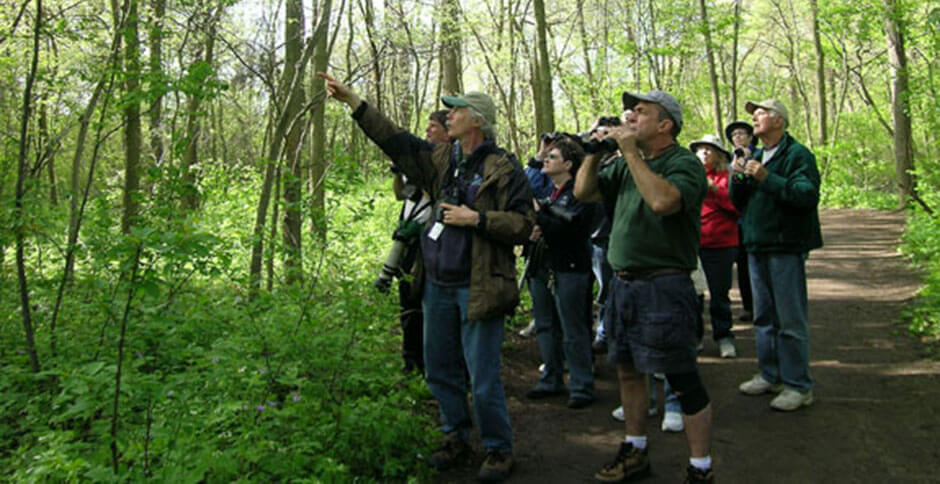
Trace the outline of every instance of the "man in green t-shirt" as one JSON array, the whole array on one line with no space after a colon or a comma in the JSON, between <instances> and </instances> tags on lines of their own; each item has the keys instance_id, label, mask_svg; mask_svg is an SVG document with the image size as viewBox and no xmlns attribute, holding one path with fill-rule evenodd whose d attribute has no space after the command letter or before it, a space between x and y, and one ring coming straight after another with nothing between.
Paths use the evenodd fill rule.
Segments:
<instances>
[{"instance_id":1,"label":"man in green t-shirt","mask_svg":"<svg viewBox=\"0 0 940 484\"><path fill-rule=\"evenodd\" d=\"M647 373L662 372L679 398L691 456L687 482L713 482L710 454L711 410L709 398L698 374L696 359L696 327L697 297L689 274L696 268L701 206L708 187L704 169L691 152L677 144L676 137L682 128L682 111L677 101L667 93L655 90L645 94L623 93L624 125L613 128L607 136L615 141L623 156L598 174L600 154L588 156L576 176L575 196L585 200L602 200L613 216L608 252L608 259L616 275L611 280L605 319L609 330L608 359L617 365L621 398L625 413L627 434L615 459L594 475L601 482L619 482L649 473L646 430L647 422Z\"/></svg>"}]
</instances>

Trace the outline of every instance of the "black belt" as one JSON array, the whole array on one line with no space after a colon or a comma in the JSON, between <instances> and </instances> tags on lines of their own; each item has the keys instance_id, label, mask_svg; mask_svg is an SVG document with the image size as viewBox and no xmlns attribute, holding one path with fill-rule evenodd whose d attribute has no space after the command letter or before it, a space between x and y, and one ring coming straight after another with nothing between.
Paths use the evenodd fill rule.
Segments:
<instances>
[{"instance_id":1,"label":"black belt","mask_svg":"<svg viewBox=\"0 0 940 484\"><path fill-rule=\"evenodd\" d=\"M656 269L641 271L618 270L614 271L615 275L619 278L626 281L643 280L648 280L660 277L674 275L679 275L683 274L688 275L690 271L674 268L664 268L662 269Z\"/></svg>"}]
</instances>

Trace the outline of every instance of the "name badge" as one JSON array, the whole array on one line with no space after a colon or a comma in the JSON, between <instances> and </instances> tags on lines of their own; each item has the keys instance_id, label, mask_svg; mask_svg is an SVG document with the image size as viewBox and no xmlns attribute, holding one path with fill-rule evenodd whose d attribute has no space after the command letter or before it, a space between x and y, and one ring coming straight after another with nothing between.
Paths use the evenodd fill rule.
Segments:
<instances>
[{"instance_id":1,"label":"name badge","mask_svg":"<svg viewBox=\"0 0 940 484\"><path fill-rule=\"evenodd\" d=\"M428 236L432 241L437 241L441 234L444 228L444 224L440 222L436 222L429 231Z\"/></svg>"}]
</instances>

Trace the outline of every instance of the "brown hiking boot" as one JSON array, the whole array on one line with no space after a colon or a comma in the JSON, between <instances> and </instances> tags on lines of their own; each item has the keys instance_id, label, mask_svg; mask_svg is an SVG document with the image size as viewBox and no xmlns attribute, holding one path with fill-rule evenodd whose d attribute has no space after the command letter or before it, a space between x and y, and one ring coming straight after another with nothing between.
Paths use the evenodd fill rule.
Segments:
<instances>
[{"instance_id":1,"label":"brown hiking boot","mask_svg":"<svg viewBox=\"0 0 940 484\"><path fill-rule=\"evenodd\" d=\"M513 465L513 459L511 454L504 454L494 451L488 451L485 459L480 468L477 478L481 481L501 481L506 479L511 472Z\"/></svg>"},{"instance_id":2,"label":"brown hiking boot","mask_svg":"<svg viewBox=\"0 0 940 484\"><path fill-rule=\"evenodd\" d=\"M685 482L687 484L714 484L714 476L711 468L705 471L699 469L691 465L689 465L687 469L687 476Z\"/></svg>"},{"instance_id":3,"label":"brown hiking boot","mask_svg":"<svg viewBox=\"0 0 940 484\"><path fill-rule=\"evenodd\" d=\"M459 437L458 432L454 431L446 435L442 443L433 453L427 463L432 467L440 470L450 468L464 458L470 453L470 446Z\"/></svg>"},{"instance_id":4,"label":"brown hiking boot","mask_svg":"<svg viewBox=\"0 0 940 484\"><path fill-rule=\"evenodd\" d=\"M622 442L616 457L612 462L607 464L594 475L595 479L600 482L622 482L648 475L650 471L650 465L647 452L647 449L640 450L633 447L630 443Z\"/></svg>"}]
</instances>

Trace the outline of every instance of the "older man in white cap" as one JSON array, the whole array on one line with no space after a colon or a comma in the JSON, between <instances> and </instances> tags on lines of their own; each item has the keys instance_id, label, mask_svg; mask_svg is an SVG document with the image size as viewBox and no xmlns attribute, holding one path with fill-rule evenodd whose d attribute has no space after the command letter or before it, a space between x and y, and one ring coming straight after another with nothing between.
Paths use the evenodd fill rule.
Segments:
<instances>
[{"instance_id":1,"label":"older man in white cap","mask_svg":"<svg viewBox=\"0 0 940 484\"><path fill-rule=\"evenodd\" d=\"M647 373L662 372L678 396L691 455L686 482L703 483L712 482L710 443L712 409L708 394L699 376L696 359L698 301L690 274L697 266L700 212L707 185L704 169L692 153L677 143L676 138L682 127L682 110L675 98L664 92L655 90L645 94L623 93L624 125L612 128L607 137L614 139L623 156L599 173L600 154L588 156L576 177L575 196L590 200L602 199L612 214L608 259L615 274L611 279L605 321L609 334L608 359L617 366L621 398L625 416L626 435L615 458L593 476L601 482L621 482L648 474L650 466L647 450Z\"/></svg>"},{"instance_id":2,"label":"older man in white cap","mask_svg":"<svg viewBox=\"0 0 940 484\"><path fill-rule=\"evenodd\" d=\"M746 109L752 116L755 135L763 144L748 160L737 156L733 163L734 174L730 190L732 201L742 212L743 243L748 253L754 303L754 321L759 373L739 386L740 392L750 395L779 393L769 404L773 409L784 411L796 410L813 403L812 380L809 367L808 302L805 263L809 251L823 245L817 210L819 198L820 178L814 155L787 132L789 117L785 106L775 98L759 102L747 102Z\"/></svg>"},{"instance_id":3,"label":"older man in white cap","mask_svg":"<svg viewBox=\"0 0 940 484\"><path fill-rule=\"evenodd\" d=\"M432 196L435 213L421 239L426 280L424 290L424 350L427 384L439 403L445 439L428 461L437 469L452 466L465 458L470 450L471 411L466 394L465 360L472 387L473 407L486 455L477 478L485 481L506 479L512 470L512 432L500 372L504 319L513 311L519 300L513 246L526 243L535 223L529 186L520 162L494 142L496 108L489 96L478 91L440 99L450 110L447 119L448 133L455 144L429 143L394 125L380 112L361 100L350 88L320 72L330 96L350 106L360 127L392 160L410 180Z\"/></svg>"}]
</instances>

